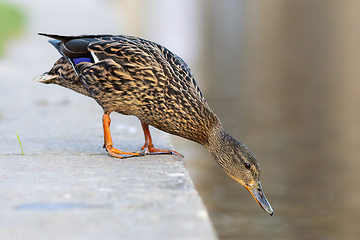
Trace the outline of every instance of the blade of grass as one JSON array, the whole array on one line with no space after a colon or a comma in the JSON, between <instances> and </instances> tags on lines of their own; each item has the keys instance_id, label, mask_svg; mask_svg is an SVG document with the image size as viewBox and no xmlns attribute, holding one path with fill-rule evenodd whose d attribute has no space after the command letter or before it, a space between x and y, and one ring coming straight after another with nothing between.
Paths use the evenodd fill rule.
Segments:
<instances>
[{"instance_id":1,"label":"blade of grass","mask_svg":"<svg viewBox=\"0 0 360 240\"><path fill-rule=\"evenodd\" d=\"M18 132L16 129L16 132L17 138L21 148L22 155L24 155L23 149L20 139L19 134L18 136Z\"/></svg>"}]
</instances>

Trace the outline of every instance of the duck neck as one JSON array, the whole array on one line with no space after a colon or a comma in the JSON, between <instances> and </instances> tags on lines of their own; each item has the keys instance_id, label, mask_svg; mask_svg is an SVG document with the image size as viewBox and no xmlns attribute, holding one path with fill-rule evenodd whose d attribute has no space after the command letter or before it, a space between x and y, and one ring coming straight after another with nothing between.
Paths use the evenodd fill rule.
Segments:
<instances>
[{"instance_id":1,"label":"duck neck","mask_svg":"<svg viewBox=\"0 0 360 240\"><path fill-rule=\"evenodd\" d=\"M206 147L210 153L219 165L227 172L228 172L230 165L231 167L231 162L233 158L234 157L231 156L236 155L235 150L240 143L225 132L221 124L219 124L213 128L208 137L208 143Z\"/></svg>"}]
</instances>

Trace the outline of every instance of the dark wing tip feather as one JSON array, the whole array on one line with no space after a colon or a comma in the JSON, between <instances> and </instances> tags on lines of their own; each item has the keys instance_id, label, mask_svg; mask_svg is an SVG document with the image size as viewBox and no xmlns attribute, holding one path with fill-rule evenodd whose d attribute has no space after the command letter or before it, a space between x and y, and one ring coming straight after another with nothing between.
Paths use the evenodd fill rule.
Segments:
<instances>
[{"instance_id":1,"label":"dark wing tip feather","mask_svg":"<svg viewBox=\"0 0 360 240\"><path fill-rule=\"evenodd\" d=\"M67 41L72 39L76 37L72 36L63 36L55 34L42 33L38 33L38 35L49 37L55 39L62 41Z\"/></svg>"},{"instance_id":2,"label":"dark wing tip feather","mask_svg":"<svg viewBox=\"0 0 360 240\"><path fill-rule=\"evenodd\" d=\"M59 40L64 42L67 41L75 39L86 38L93 38L108 37L115 36L113 35L108 34L96 35L86 35L70 36L66 36L55 34L42 33L38 33L38 35L44 36Z\"/></svg>"}]
</instances>

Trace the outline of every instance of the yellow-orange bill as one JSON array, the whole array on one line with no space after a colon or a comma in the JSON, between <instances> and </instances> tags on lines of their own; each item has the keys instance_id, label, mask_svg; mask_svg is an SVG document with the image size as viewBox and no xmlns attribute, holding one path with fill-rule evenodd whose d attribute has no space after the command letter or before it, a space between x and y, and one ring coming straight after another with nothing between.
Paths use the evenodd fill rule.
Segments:
<instances>
[{"instance_id":1,"label":"yellow-orange bill","mask_svg":"<svg viewBox=\"0 0 360 240\"><path fill-rule=\"evenodd\" d=\"M251 194L258 204L267 212L272 216L273 214L273 210L270 204L266 198L264 194L261 186L260 181L258 182L252 186L245 186L245 187Z\"/></svg>"}]
</instances>

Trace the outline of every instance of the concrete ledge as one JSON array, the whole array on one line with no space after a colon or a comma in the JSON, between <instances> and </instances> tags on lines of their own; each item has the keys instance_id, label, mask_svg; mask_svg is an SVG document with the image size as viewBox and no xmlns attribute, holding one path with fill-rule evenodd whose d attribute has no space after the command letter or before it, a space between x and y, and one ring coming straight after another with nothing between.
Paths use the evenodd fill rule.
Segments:
<instances>
[{"instance_id":1,"label":"concrete ledge","mask_svg":"<svg viewBox=\"0 0 360 240\"><path fill-rule=\"evenodd\" d=\"M101 155L86 155L42 154L25 156L13 155L0 155L0 206L1 210L0 221L0 239L7 239L216 239L214 232L203 204L182 162L170 156L150 156L121 160Z\"/></svg>"}]
</instances>

